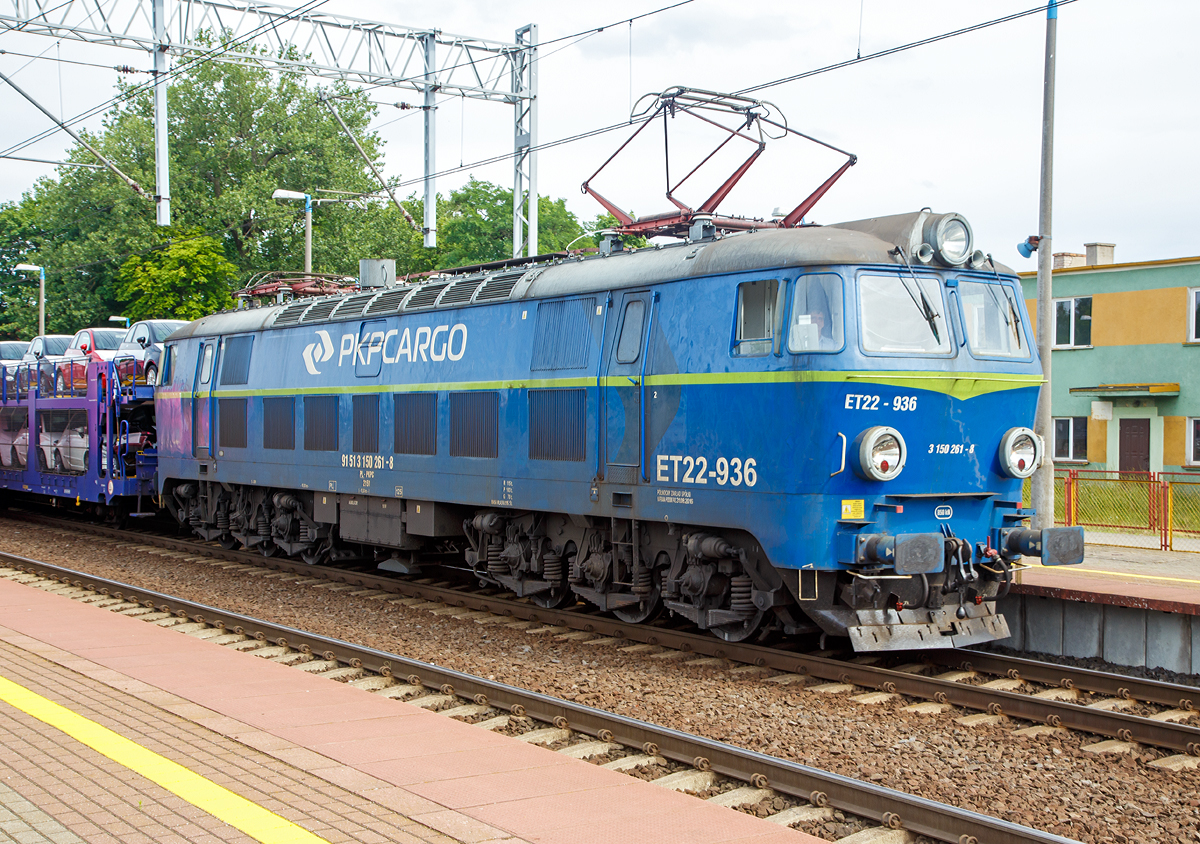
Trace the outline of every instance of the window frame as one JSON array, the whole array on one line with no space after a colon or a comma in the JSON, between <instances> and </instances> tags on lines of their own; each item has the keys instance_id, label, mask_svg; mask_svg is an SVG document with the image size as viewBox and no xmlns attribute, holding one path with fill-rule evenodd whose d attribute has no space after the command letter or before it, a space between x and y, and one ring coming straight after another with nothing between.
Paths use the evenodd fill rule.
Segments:
<instances>
[{"instance_id":1,"label":"window frame","mask_svg":"<svg viewBox=\"0 0 1200 844\"><path fill-rule=\"evenodd\" d=\"M1188 332L1186 342L1200 344L1200 319L1198 319L1198 311L1200 311L1200 287L1190 287L1188 290L1187 313L1188 321Z\"/></svg>"},{"instance_id":2,"label":"window frame","mask_svg":"<svg viewBox=\"0 0 1200 844\"><path fill-rule=\"evenodd\" d=\"M958 335L952 310L946 277L933 272L907 271L890 268L877 268L867 267L856 273L854 281L854 299L853 304L857 325L857 340L859 349L865 356L934 359L938 358L949 359L958 356L961 339ZM918 351L914 350L880 351L870 349L866 346L862 288L863 279L867 277L894 277L902 281L911 280L914 276L919 281L934 281L941 292L942 311L941 315L949 348L944 351Z\"/></svg>"},{"instance_id":3,"label":"window frame","mask_svg":"<svg viewBox=\"0 0 1200 844\"><path fill-rule=\"evenodd\" d=\"M1079 344L1075 342L1078 303L1085 299L1092 303L1094 296L1065 297L1057 297L1053 299L1054 325L1055 336L1052 349L1093 349L1092 336L1087 344ZM1071 302L1070 338L1070 342L1066 344L1059 344L1057 333L1057 317L1059 303ZM1094 331L1094 323L1089 330L1089 335ZM1093 314L1089 313L1088 320L1093 321Z\"/></svg>"},{"instance_id":4,"label":"window frame","mask_svg":"<svg viewBox=\"0 0 1200 844\"><path fill-rule=\"evenodd\" d=\"M731 356L740 358L759 357L781 354L782 345L781 340L785 327L789 326L787 316L789 284L787 280L777 276L771 276L760 278L751 278L740 282L736 285L733 329L731 339ZM768 334L762 337L740 337L745 321L745 313L743 289L761 282L767 286L767 292L763 299L765 309L769 310L769 314L764 314L765 324ZM766 343L765 350L743 351L742 346L747 345L747 349L758 347L748 345ZM770 284L775 284L774 297L770 292Z\"/></svg>"},{"instance_id":5,"label":"window frame","mask_svg":"<svg viewBox=\"0 0 1200 844\"><path fill-rule=\"evenodd\" d=\"M1022 320L1020 311L1023 294L1017 285L1012 282L993 278L958 276L953 279L954 287L952 291L963 341L972 357L979 360L1004 361L1030 361L1036 340L1031 339L1031 334L1028 315ZM975 349L968 324L966 308L963 303L962 284L989 284L1001 287L1007 294L1012 296L1011 304L1017 309L1022 339L1022 350L1025 355L996 355L983 353Z\"/></svg>"},{"instance_id":6,"label":"window frame","mask_svg":"<svg viewBox=\"0 0 1200 844\"><path fill-rule=\"evenodd\" d=\"M787 281L787 291L784 295L786 305L780 339L781 346L791 355L824 354L837 354L845 350L847 342L846 319L846 279L840 272L821 270L801 274L793 280ZM818 348L809 350L803 349L797 351L792 348L792 333L797 323L796 297L800 294L802 284L807 284L809 279L830 276L837 279L840 299L836 308L833 302L828 302L831 309L829 327L834 334L835 345L829 349ZM831 311L839 310L840 321ZM841 334L840 343L837 339L838 329Z\"/></svg>"},{"instance_id":7,"label":"window frame","mask_svg":"<svg viewBox=\"0 0 1200 844\"><path fill-rule=\"evenodd\" d=\"M1052 460L1057 463L1085 464L1089 462L1087 456L1087 416L1074 416L1070 417L1052 417L1053 434L1051 446ZM1059 457L1057 446L1057 430L1059 421L1067 421L1069 426L1067 440L1069 457ZM1076 437L1076 423L1082 421L1084 427L1083 434L1083 447L1084 453L1082 458L1075 453Z\"/></svg>"},{"instance_id":8,"label":"window frame","mask_svg":"<svg viewBox=\"0 0 1200 844\"><path fill-rule=\"evenodd\" d=\"M1200 417L1187 417L1187 446L1186 457L1188 458L1185 465L1191 467L1200 467Z\"/></svg>"}]
</instances>

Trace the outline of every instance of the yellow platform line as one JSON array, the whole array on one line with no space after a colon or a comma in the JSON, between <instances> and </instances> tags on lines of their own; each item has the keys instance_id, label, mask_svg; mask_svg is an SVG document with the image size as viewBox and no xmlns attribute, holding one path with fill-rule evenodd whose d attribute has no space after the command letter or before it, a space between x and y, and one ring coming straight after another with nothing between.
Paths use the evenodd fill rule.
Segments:
<instances>
[{"instance_id":1,"label":"yellow platform line","mask_svg":"<svg viewBox=\"0 0 1200 844\"><path fill-rule=\"evenodd\" d=\"M20 685L0 676L0 700L53 727L140 775L156 783L186 801L265 844L329 844L326 840L190 770Z\"/></svg>"},{"instance_id":2,"label":"yellow platform line","mask_svg":"<svg viewBox=\"0 0 1200 844\"><path fill-rule=\"evenodd\" d=\"M1102 570L1093 570L1062 566L1043 567L1043 571L1049 573L1090 574L1114 577L1121 577L1142 580L1151 580L1200 585L1200 580L1193 579L1136 574Z\"/></svg>"}]
</instances>

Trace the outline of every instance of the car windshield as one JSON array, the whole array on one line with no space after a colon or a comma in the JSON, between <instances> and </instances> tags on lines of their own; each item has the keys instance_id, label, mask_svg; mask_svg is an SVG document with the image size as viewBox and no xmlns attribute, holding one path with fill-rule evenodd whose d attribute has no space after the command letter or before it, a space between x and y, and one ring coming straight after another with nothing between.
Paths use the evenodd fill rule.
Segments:
<instances>
[{"instance_id":1,"label":"car windshield","mask_svg":"<svg viewBox=\"0 0 1200 844\"><path fill-rule=\"evenodd\" d=\"M982 356L1030 358L1029 345L1020 316L1020 311L1015 294L1008 285L975 281L960 280L959 288L966 332L972 353Z\"/></svg>"},{"instance_id":2,"label":"car windshield","mask_svg":"<svg viewBox=\"0 0 1200 844\"><path fill-rule=\"evenodd\" d=\"M68 337L45 337L45 353L49 355L63 355L66 351L72 338Z\"/></svg>"},{"instance_id":3,"label":"car windshield","mask_svg":"<svg viewBox=\"0 0 1200 844\"><path fill-rule=\"evenodd\" d=\"M93 329L92 333L95 340L96 348L102 350L114 350L118 348L125 334L124 329Z\"/></svg>"},{"instance_id":4,"label":"car windshield","mask_svg":"<svg viewBox=\"0 0 1200 844\"><path fill-rule=\"evenodd\" d=\"M28 342L14 341L4 341L0 343L0 359L13 360L19 360L28 348Z\"/></svg>"},{"instance_id":5,"label":"car windshield","mask_svg":"<svg viewBox=\"0 0 1200 844\"><path fill-rule=\"evenodd\" d=\"M160 343L162 342L180 327L187 323L183 321L170 320L172 321L161 321L149 324L151 331L153 342Z\"/></svg>"},{"instance_id":6,"label":"car windshield","mask_svg":"<svg viewBox=\"0 0 1200 844\"><path fill-rule=\"evenodd\" d=\"M910 354L944 354L952 351L941 279L926 276L884 275L864 275L859 278L860 316L863 349L867 351Z\"/></svg>"}]
</instances>

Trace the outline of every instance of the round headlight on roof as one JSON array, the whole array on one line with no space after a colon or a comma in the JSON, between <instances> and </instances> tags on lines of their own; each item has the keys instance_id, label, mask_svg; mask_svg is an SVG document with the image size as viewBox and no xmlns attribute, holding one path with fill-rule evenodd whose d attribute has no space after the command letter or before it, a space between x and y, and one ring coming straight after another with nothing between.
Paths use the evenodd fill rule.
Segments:
<instances>
[{"instance_id":1,"label":"round headlight on roof","mask_svg":"<svg viewBox=\"0 0 1200 844\"><path fill-rule=\"evenodd\" d=\"M885 426L875 426L864 431L854 440L853 467L857 475L867 480L886 481L895 478L903 469L906 458L906 447L903 437L896 429Z\"/></svg>"},{"instance_id":2,"label":"round headlight on roof","mask_svg":"<svg viewBox=\"0 0 1200 844\"><path fill-rule=\"evenodd\" d=\"M958 267L966 263L971 256L974 244L972 231L965 218L955 213L930 216L925 224L924 239L932 248L937 261L945 266Z\"/></svg>"},{"instance_id":3,"label":"round headlight on roof","mask_svg":"<svg viewBox=\"0 0 1200 844\"><path fill-rule=\"evenodd\" d=\"M1042 441L1031 429L1024 427L1015 427L1010 429L1002 436L998 455L1003 471L1011 477L1022 479L1030 477L1041 464L1044 452Z\"/></svg>"}]
</instances>

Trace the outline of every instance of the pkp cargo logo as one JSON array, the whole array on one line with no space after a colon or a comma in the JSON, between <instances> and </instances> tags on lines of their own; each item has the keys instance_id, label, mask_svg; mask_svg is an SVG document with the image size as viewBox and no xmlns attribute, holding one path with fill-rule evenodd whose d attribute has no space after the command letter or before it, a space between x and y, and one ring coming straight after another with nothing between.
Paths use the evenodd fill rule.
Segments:
<instances>
[{"instance_id":1,"label":"pkp cargo logo","mask_svg":"<svg viewBox=\"0 0 1200 844\"><path fill-rule=\"evenodd\" d=\"M334 356L335 350L329 333L324 330L318 330L319 343L312 343L306 346L302 355L304 363L308 372L313 375L320 375L316 365L329 360Z\"/></svg>"}]
</instances>

